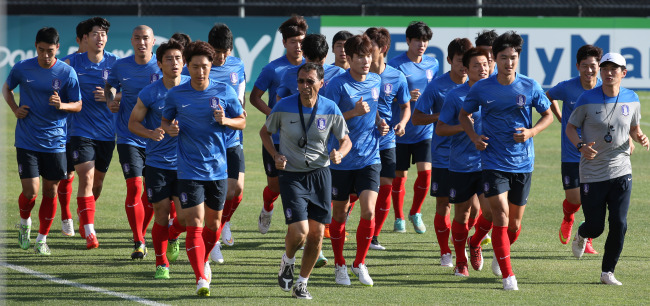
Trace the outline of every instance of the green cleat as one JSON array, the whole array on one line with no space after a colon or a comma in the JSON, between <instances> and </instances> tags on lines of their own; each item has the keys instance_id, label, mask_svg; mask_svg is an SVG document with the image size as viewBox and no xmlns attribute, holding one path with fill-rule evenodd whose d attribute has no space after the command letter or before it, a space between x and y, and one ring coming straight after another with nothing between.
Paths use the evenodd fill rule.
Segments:
<instances>
[{"instance_id":1,"label":"green cleat","mask_svg":"<svg viewBox=\"0 0 650 306\"><path fill-rule=\"evenodd\" d=\"M51 255L51 251L49 247L46 243L46 242L41 241L37 241L34 249L36 254L47 256L49 256Z\"/></svg>"},{"instance_id":2,"label":"green cleat","mask_svg":"<svg viewBox=\"0 0 650 306\"><path fill-rule=\"evenodd\" d=\"M314 266L314 268L319 268L324 266L327 264L328 260L323 254L322 251L321 251L317 260Z\"/></svg>"},{"instance_id":3,"label":"green cleat","mask_svg":"<svg viewBox=\"0 0 650 306\"><path fill-rule=\"evenodd\" d=\"M168 242L168 246L166 255L169 262L175 262L177 259L180 253L180 241L177 239L173 240L169 240Z\"/></svg>"},{"instance_id":4,"label":"green cleat","mask_svg":"<svg viewBox=\"0 0 650 306\"><path fill-rule=\"evenodd\" d=\"M154 278L157 279L170 279L169 272L169 268L165 266L161 265L160 265L158 266L157 266Z\"/></svg>"},{"instance_id":5,"label":"green cleat","mask_svg":"<svg viewBox=\"0 0 650 306\"><path fill-rule=\"evenodd\" d=\"M29 249L31 241L30 240L31 226L27 225L25 225L17 224L16 227L19 231L18 240L20 248L24 249L25 250Z\"/></svg>"}]
</instances>

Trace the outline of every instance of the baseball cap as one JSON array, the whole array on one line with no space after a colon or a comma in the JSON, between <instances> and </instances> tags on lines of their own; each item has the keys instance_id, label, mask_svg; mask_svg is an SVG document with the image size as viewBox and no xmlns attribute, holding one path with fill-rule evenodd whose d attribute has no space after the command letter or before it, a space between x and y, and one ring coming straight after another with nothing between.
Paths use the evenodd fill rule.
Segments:
<instances>
[{"instance_id":1,"label":"baseball cap","mask_svg":"<svg viewBox=\"0 0 650 306\"><path fill-rule=\"evenodd\" d=\"M619 66L626 66L626 61L624 57L621 54L617 53L606 53L601 59L599 65L603 65L606 62L610 62L615 64Z\"/></svg>"}]
</instances>

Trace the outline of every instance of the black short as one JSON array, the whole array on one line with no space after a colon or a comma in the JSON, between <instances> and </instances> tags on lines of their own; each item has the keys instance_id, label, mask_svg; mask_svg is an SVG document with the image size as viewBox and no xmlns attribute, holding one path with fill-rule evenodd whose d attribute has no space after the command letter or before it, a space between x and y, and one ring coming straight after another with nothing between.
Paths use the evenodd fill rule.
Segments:
<instances>
[{"instance_id":1,"label":"black short","mask_svg":"<svg viewBox=\"0 0 650 306\"><path fill-rule=\"evenodd\" d=\"M373 164L357 170L339 170L331 169L332 183L332 199L336 201L344 201L348 200L350 194L355 193L360 196L360 195L364 190L379 191L379 176L381 164Z\"/></svg>"},{"instance_id":2,"label":"black short","mask_svg":"<svg viewBox=\"0 0 650 306\"><path fill-rule=\"evenodd\" d=\"M273 158L267 151L263 146L262 148L262 154L264 167L266 174L267 177L277 177L278 175L278 171L276 167L275 166L275 162ZM276 151L279 151L279 144L274 144Z\"/></svg>"},{"instance_id":3,"label":"black short","mask_svg":"<svg viewBox=\"0 0 650 306\"><path fill-rule=\"evenodd\" d=\"M244 154L243 150L240 145L227 148L227 166L228 178L231 179L238 180L239 176L239 173L245 173L245 165Z\"/></svg>"},{"instance_id":4,"label":"black short","mask_svg":"<svg viewBox=\"0 0 650 306\"><path fill-rule=\"evenodd\" d=\"M67 147L68 163L72 161L73 166L90 161L95 161L95 170L105 173L107 172L111 162L115 145L115 141L101 141L79 136L72 136Z\"/></svg>"},{"instance_id":5,"label":"black short","mask_svg":"<svg viewBox=\"0 0 650 306\"><path fill-rule=\"evenodd\" d=\"M150 203L156 203L164 199L167 199L173 196L179 197L177 178L177 170L172 170L164 169L148 166L145 169L146 190L148 199Z\"/></svg>"},{"instance_id":6,"label":"black short","mask_svg":"<svg viewBox=\"0 0 650 306\"><path fill-rule=\"evenodd\" d=\"M580 187L579 174L579 162L562 162L561 166L561 170L563 186L564 190L574 189Z\"/></svg>"},{"instance_id":7,"label":"black short","mask_svg":"<svg viewBox=\"0 0 650 306\"><path fill-rule=\"evenodd\" d=\"M141 148L136 146L125 144L117 144L117 149L119 157L120 164L121 164L124 177L126 179L143 176L143 171L145 164L145 148Z\"/></svg>"},{"instance_id":8,"label":"black short","mask_svg":"<svg viewBox=\"0 0 650 306\"><path fill-rule=\"evenodd\" d=\"M431 174L430 195L434 197L450 197L450 186L451 188L449 170L446 168L432 168Z\"/></svg>"},{"instance_id":9,"label":"black short","mask_svg":"<svg viewBox=\"0 0 650 306\"><path fill-rule=\"evenodd\" d=\"M465 173L449 171L449 179L450 183L449 196L449 202L453 204L462 203L468 201L474 194L479 195L483 193L482 173L480 171Z\"/></svg>"},{"instance_id":10,"label":"black short","mask_svg":"<svg viewBox=\"0 0 650 306\"><path fill-rule=\"evenodd\" d=\"M331 221L331 191L332 181L329 167L325 167L308 172L294 172L280 171L278 176L280 185L280 190L285 217L286 224L289 224L309 219L328 225Z\"/></svg>"},{"instance_id":11,"label":"black short","mask_svg":"<svg viewBox=\"0 0 650 306\"><path fill-rule=\"evenodd\" d=\"M530 190L531 184L532 173L513 173L494 170L482 170L485 197L492 197L508 191L508 201L513 204L518 206L522 206L526 205Z\"/></svg>"},{"instance_id":12,"label":"black short","mask_svg":"<svg viewBox=\"0 0 650 306\"><path fill-rule=\"evenodd\" d=\"M71 153L73 149L72 150L72 145L69 139L66 143L66 152L65 154L66 158L66 162L67 166L66 167L67 173L70 173L75 171L74 165L75 166L73 158Z\"/></svg>"},{"instance_id":13,"label":"black short","mask_svg":"<svg viewBox=\"0 0 650 306\"><path fill-rule=\"evenodd\" d=\"M218 211L223 210L227 191L227 179L211 181L185 180L179 178L178 182L181 206L184 209L196 206L202 203L213 210Z\"/></svg>"},{"instance_id":14,"label":"black short","mask_svg":"<svg viewBox=\"0 0 650 306\"><path fill-rule=\"evenodd\" d=\"M380 151L381 166L380 177L395 178L396 162L396 155L395 148L389 148Z\"/></svg>"},{"instance_id":15,"label":"black short","mask_svg":"<svg viewBox=\"0 0 650 306\"><path fill-rule=\"evenodd\" d=\"M16 155L20 179L36 178L40 176L47 180L56 181L66 178L66 157L65 152L55 153L50 153L34 151L20 148L16 148Z\"/></svg>"},{"instance_id":16,"label":"black short","mask_svg":"<svg viewBox=\"0 0 650 306\"><path fill-rule=\"evenodd\" d=\"M401 171L406 171L410 168L410 164L414 164L420 162L427 162L431 163L431 139L427 139L416 143L406 144L396 143L396 157L397 161L396 166L396 170Z\"/></svg>"}]
</instances>

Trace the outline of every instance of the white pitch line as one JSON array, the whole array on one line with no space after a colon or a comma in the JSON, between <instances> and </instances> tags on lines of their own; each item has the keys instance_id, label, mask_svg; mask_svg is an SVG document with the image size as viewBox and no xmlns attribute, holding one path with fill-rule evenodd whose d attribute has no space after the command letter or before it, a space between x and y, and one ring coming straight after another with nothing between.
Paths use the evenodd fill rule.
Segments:
<instances>
[{"instance_id":1,"label":"white pitch line","mask_svg":"<svg viewBox=\"0 0 650 306\"><path fill-rule=\"evenodd\" d=\"M643 125L646 126L650 126L650 123L644 122L640 122L642 126Z\"/></svg>"},{"instance_id":2,"label":"white pitch line","mask_svg":"<svg viewBox=\"0 0 650 306\"><path fill-rule=\"evenodd\" d=\"M135 296L129 295L124 293L116 292L101 288L74 282L49 275L33 270L20 266L18 266L2 262L0 262L0 267L4 267L23 273L30 275L49 281L82 289L95 292L113 296L130 301L148 305L160 306L167 305Z\"/></svg>"}]
</instances>

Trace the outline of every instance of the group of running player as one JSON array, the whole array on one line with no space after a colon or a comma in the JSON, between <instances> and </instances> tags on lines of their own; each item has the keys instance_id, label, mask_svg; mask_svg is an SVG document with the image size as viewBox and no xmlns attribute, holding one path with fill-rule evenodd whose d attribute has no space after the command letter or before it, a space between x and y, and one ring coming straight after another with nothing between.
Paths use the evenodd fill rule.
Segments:
<instances>
[{"instance_id":1,"label":"group of running player","mask_svg":"<svg viewBox=\"0 0 650 306\"><path fill-rule=\"evenodd\" d=\"M313 268L328 263L321 250L323 237L330 238L334 255L334 276L336 284L351 285L343 252L347 218L357 198L362 213L356 232L356 257L350 268L364 286L374 285L365 262L369 249L386 250L377 240L393 203L395 213L394 232L406 232L403 209L407 172L414 163L418 172L408 218L417 234L427 231L420 212L428 190L436 200L434 227L441 255L440 265L453 267L456 276L469 276L468 262L477 272L483 268L482 244L493 242L492 272L502 277L504 290L519 290L511 264L510 247L517 239L530 189L534 160L533 137L553 123L553 112L562 123L562 178L566 194L559 236L564 245L570 239L575 214L583 202L586 220L573 239L574 256L595 252L590 241L604 231L605 206L610 208L610 231L605 248L601 282L621 285L612 275L623 245L631 186L630 157L633 139L648 148L648 139L639 128L639 97L619 85L626 72L624 58L615 52L603 56L600 48L586 44L576 53L579 76L561 83L545 93L536 81L516 72L524 39L514 32L482 31L475 40L476 46L466 37L450 41L446 60L452 69L439 75L439 61L425 54L433 33L425 22L413 22L406 28L407 51L389 61L386 57L392 41L388 29L372 27L357 36L343 30L333 37L334 65L324 64L329 48L325 35L308 34L305 18L293 15L279 27L286 54L264 66L249 97L252 105L269 117L261 131L263 162L267 180L257 227L263 235L269 230L276 199L281 195L287 231L277 284L297 298L311 299L306 283ZM134 28L131 39L134 54L121 59L105 50L110 24L105 18L96 17L80 22L77 28L78 52L57 60L59 35L54 28L41 28L36 37L37 57L14 65L2 93L18 120L15 135L19 175L21 179L19 243L24 250L30 247L31 216L42 175L43 186L35 250L37 254L51 255L46 239L56 212L57 191L62 208L62 232L69 237L75 235L69 208L75 171L80 180L77 195L78 229L89 250L100 246L94 226L95 206L116 145L127 188L125 208L134 243L131 259L143 259L147 253L145 234L152 218L151 238L156 257L155 279L169 279L169 267L180 252L179 236L186 231L186 252L196 277L197 295L210 296L211 273L209 258L222 264L221 242L231 246L234 242L229 221L242 200L245 172L242 130L246 127L245 96L246 78L242 61L232 56L233 34L225 24L215 24L208 34L208 42L193 41L180 32L154 50L154 31L144 24ZM299 279L294 283L295 252L305 246ZM606 132L603 141L592 136L601 124ZM12 89L20 86L20 106L15 101ZM455 265L448 242L451 233L456 260ZM535 123L531 120L533 107L542 117ZM450 205L454 203L454 219L450 221ZM560 113L557 99L564 102Z\"/></svg>"}]
</instances>

